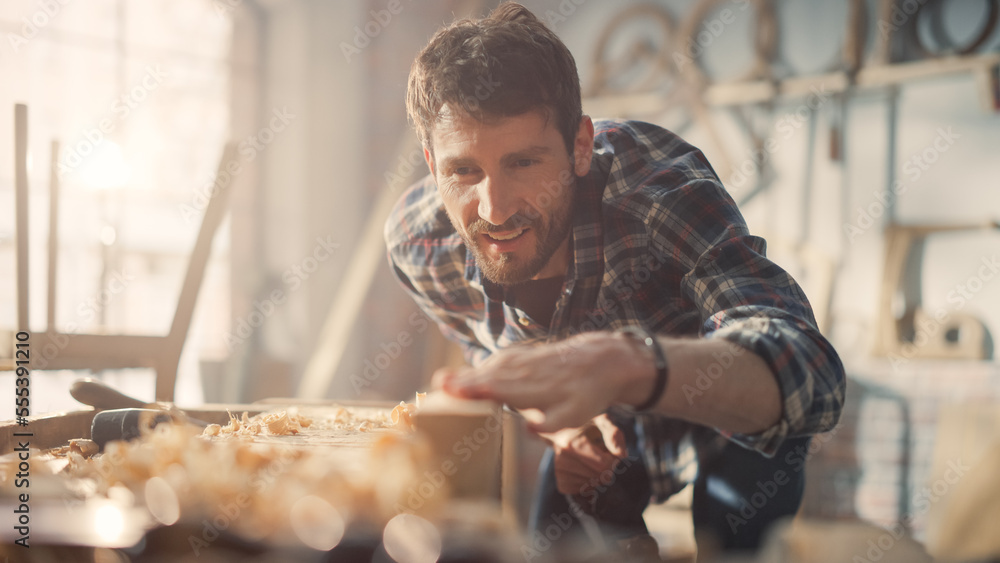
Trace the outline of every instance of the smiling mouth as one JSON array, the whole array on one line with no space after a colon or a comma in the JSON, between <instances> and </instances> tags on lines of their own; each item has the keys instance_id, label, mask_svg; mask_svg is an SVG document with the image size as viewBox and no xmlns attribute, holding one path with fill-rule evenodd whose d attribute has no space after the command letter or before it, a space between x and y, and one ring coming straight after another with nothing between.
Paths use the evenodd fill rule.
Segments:
<instances>
[{"instance_id":1,"label":"smiling mouth","mask_svg":"<svg viewBox=\"0 0 1000 563\"><path fill-rule=\"evenodd\" d=\"M490 239L497 241L510 241L515 239L523 235L527 230L526 228L515 231L485 233L483 234Z\"/></svg>"}]
</instances>

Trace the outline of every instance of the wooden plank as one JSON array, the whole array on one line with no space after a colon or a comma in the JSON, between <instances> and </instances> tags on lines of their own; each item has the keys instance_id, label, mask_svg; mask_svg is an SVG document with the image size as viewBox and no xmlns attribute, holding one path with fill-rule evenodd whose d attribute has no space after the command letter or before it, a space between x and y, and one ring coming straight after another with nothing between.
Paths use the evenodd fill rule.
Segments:
<instances>
[{"instance_id":1,"label":"wooden plank","mask_svg":"<svg viewBox=\"0 0 1000 563\"><path fill-rule=\"evenodd\" d=\"M500 481L501 509L503 517L508 523L516 527L520 526L518 508L521 488L518 469L520 445L519 440L519 417L512 412L505 409L503 413L503 429L501 439L501 474Z\"/></svg>"},{"instance_id":2,"label":"wooden plank","mask_svg":"<svg viewBox=\"0 0 1000 563\"><path fill-rule=\"evenodd\" d=\"M989 502L976 503L984 498L1000 498L996 478L988 478L977 487L975 481L985 469L992 467L993 476L998 468L996 450L1000 441L1000 405L988 402L972 403L966 402L943 405L939 413L932 465L927 484L946 483L949 487L937 502L931 503L927 515L927 544L930 552L941 559L962 560L985 559L984 551L1000 547L1000 542L995 535L970 534L969 530L995 526L995 519L983 520L983 509ZM955 472L955 468L978 469L967 474ZM994 521L993 525L983 525L981 521Z\"/></svg>"},{"instance_id":3,"label":"wooden plank","mask_svg":"<svg viewBox=\"0 0 1000 563\"><path fill-rule=\"evenodd\" d=\"M876 43L873 50L874 52L872 59L879 65L887 65L891 63L891 54L892 41L896 31L897 27L893 25L887 26L876 35ZM879 0L877 8L878 12L878 18L877 22L892 22L892 11L895 6L896 0Z\"/></svg>"},{"instance_id":4,"label":"wooden plank","mask_svg":"<svg viewBox=\"0 0 1000 563\"><path fill-rule=\"evenodd\" d=\"M63 446L69 440L75 438L90 438L90 427L94 416L98 410L89 409L85 410L51 413L35 417L28 417L29 424L25 427L20 426L13 420L0 423L0 455L11 452L18 442L14 434L21 432L30 432L34 436L28 437L32 448L42 449ZM188 416L211 423L224 424L228 422L228 411L238 416L245 412L252 416L273 408L255 404L206 404L195 407L182 409Z\"/></svg>"},{"instance_id":5,"label":"wooden plank","mask_svg":"<svg viewBox=\"0 0 1000 563\"><path fill-rule=\"evenodd\" d=\"M976 71L976 81L980 99L983 110L987 112L1000 112L1000 65L991 67L985 67Z\"/></svg>"},{"instance_id":6,"label":"wooden plank","mask_svg":"<svg viewBox=\"0 0 1000 563\"><path fill-rule=\"evenodd\" d=\"M500 406L481 412L450 412L446 410L418 409L412 416L413 427L428 439L432 449L431 466L448 477L449 495L456 498L474 498L500 501L502 468L501 453L501 442L503 431L503 414Z\"/></svg>"},{"instance_id":7,"label":"wooden plank","mask_svg":"<svg viewBox=\"0 0 1000 563\"><path fill-rule=\"evenodd\" d=\"M35 417L28 417L29 424L25 427L18 426L14 420L0 423L0 455L11 452L17 443L14 433L29 432L34 435L29 438L32 448L42 449L63 446L71 438L90 438L90 427L94 416L98 411L94 409L85 410L51 413ZM276 405L246 404L206 404L195 407L182 409L188 416L211 423L228 424L229 412L240 417L244 411L251 416L280 407Z\"/></svg>"},{"instance_id":8,"label":"wooden plank","mask_svg":"<svg viewBox=\"0 0 1000 563\"><path fill-rule=\"evenodd\" d=\"M169 352L164 346L163 337L139 335L107 335L54 333L50 332L32 334L34 351L33 369L112 369L134 367L156 367L156 359Z\"/></svg>"},{"instance_id":9,"label":"wooden plank","mask_svg":"<svg viewBox=\"0 0 1000 563\"><path fill-rule=\"evenodd\" d=\"M269 408L278 408L281 406L337 406L350 407L383 408L391 409L400 403L394 401L376 400L346 400L324 399L313 399L290 397L273 397L263 399L256 401L251 405L259 408L262 406Z\"/></svg>"},{"instance_id":10,"label":"wooden plank","mask_svg":"<svg viewBox=\"0 0 1000 563\"><path fill-rule=\"evenodd\" d=\"M758 104L776 99L793 99L808 96L817 90L832 94L854 90L875 89L917 81L964 73L980 74L1000 66L1000 53L986 53L974 55L942 57L905 63L868 65L859 69L853 86L848 73L841 71L809 76L798 76L779 81L755 80L713 84L704 89L701 95L708 106L717 107ZM584 107L590 113L607 117L644 113L649 114L668 111L668 94L656 92L590 97L583 100Z\"/></svg>"},{"instance_id":11,"label":"wooden plank","mask_svg":"<svg viewBox=\"0 0 1000 563\"><path fill-rule=\"evenodd\" d=\"M229 412L240 418L243 412L247 412L249 416L253 416L271 409L272 408L263 408L259 405L245 404L207 404L194 407L180 409L190 417L210 423L224 425L229 423Z\"/></svg>"},{"instance_id":12,"label":"wooden plank","mask_svg":"<svg viewBox=\"0 0 1000 563\"><path fill-rule=\"evenodd\" d=\"M713 107L741 105L758 103L779 97L780 88L779 84L763 80L754 80L752 81L716 84L708 87L703 94L703 98L706 104Z\"/></svg>"},{"instance_id":13,"label":"wooden plank","mask_svg":"<svg viewBox=\"0 0 1000 563\"><path fill-rule=\"evenodd\" d=\"M501 445L505 426L513 425L512 415L489 410L465 413L439 412L430 411L413 416L415 429L426 434L435 453L430 467L448 478L449 486L434 495L449 491L453 496L499 501L501 492L501 475L506 475L508 496L516 493L516 466L508 465L515 450L508 445L508 455L501 459ZM263 434L251 438L256 443L308 448L337 448L337 466L353 471L369 471L371 446L388 433L397 432L390 428L379 428L368 431L360 431L347 427L314 424L295 435L272 436ZM71 438L90 438L90 425L97 410L85 410L30 417L28 427L21 427L12 421L0 424L0 454L10 453L22 438L13 435L18 432L31 432L30 447L42 449L64 446ZM219 424L227 424L230 412L239 417L245 411L252 416L279 405L242 404L208 404L182 410L190 417ZM303 414L316 419L333 418L338 409L304 405ZM388 414L390 404L383 407L355 407L366 417L365 410ZM508 518L516 519L516 512L508 512Z\"/></svg>"},{"instance_id":14,"label":"wooden plank","mask_svg":"<svg viewBox=\"0 0 1000 563\"><path fill-rule=\"evenodd\" d=\"M157 366L156 386L155 395L157 400L166 401L173 400L177 369L182 349L188 333L198 294L200 290L215 235L226 214L230 194L233 190L232 184L239 162L236 156L237 144L230 142L225 145L219 162L210 199L190 258L170 330L162 345L171 351ZM229 178L227 182L221 183L221 177Z\"/></svg>"},{"instance_id":15,"label":"wooden plank","mask_svg":"<svg viewBox=\"0 0 1000 563\"><path fill-rule=\"evenodd\" d=\"M847 34L842 51L842 59L844 68L849 72L854 73L862 66L865 52L866 38L864 33L867 29L865 25L867 18L867 0L850 0L848 15L848 21Z\"/></svg>"},{"instance_id":16,"label":"wooden plank","mask_svg":"<svg viewBox=\"0 0 1000 563\"><path fill-rule=\"evenodd\" d=\"M49 219L47 294L47 330L56 330L57 277L58 255L58 230L59 182L58 164L60 148L59 141L52 141L50 155Z\"/></svg>"},{"instance_id":17,"label":"wooden plank","mask_svg":"<svg viewBox=\"0 0 1000 563\"><path fill-rule=\"evenodd\" d=\"M920 80L937 78L954 74L969 73L974 73L981 69L994 67L1000 64L1000 53L987 53L973 56L959 56L941 57L905 63L863 67L859 72L857 78L858 85L864 87L880 87Z\"/></svg>"},{"instance_id":18,"label":"wooden plank","mask_svg":"<svg viewBox=\"0 0 1000 563\"><path fill-rule=\"evenodd\" d=\"M90 438L90 427L96 410L91 410L51 413L39 416L28 417L28 426L20 426L13 420L0 423L0 455L10 453L20 440L28 439L31 448L46 449L65 445L68 440L75 438ZM34 435L27 437L15 437L14 433L30 433Z\"/></svg>"},{"instance_id":19,"label":"wooden plank","mask_svg":"<svg viewBox=\"0 0 1000 563\"><path fill-rule=\"evenodd\" d=\"M28 174L27 169L28 147L28 123L27 106L23 104L15 104L15 210L16 232L17 296L17 330L30 330L29 323L29 245Z\"/></svg>"},{"instance_id":20,"label":"wooden plank","mask_svg":"<svg viewBox=\"0 0 1000 563\"><path fill-rule=\"evenodd\" d=\"M583 98L583 104L584 112L595 118L612 117L627 115L657 114L666 110L666 99L663 93L657 92L645 93L605 95Z\"/></svg>"}]
</instances>

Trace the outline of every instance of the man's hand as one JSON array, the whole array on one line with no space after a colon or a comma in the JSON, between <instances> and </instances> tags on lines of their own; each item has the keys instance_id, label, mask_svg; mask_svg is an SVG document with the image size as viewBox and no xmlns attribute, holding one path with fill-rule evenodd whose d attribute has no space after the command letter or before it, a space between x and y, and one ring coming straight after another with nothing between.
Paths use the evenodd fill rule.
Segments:
<instances>
[{"instance_id":1,"label":"man's hand","mask_svg":"<svg viewBox=\"0 0 1000 563\"><path fill-rule=\"evenodd\" d=\"M555 432L562 429L582 427L619 400L623 392L632 391L621 376L639 370L653 370L651 359L639 354L630 339L610 332L593 332L581 334L558 343L513 347L495 353L481 367L438 370L434 376L434 385L455 396L471 399L492 399L522 411L531 429L537 432Z\"/></svg>"},{"instance_id":2,"label":"man's hand","mask_svg":"<svg viewBox=\"0 0 1000 563\"><path fill-rule=\"evenodd\" d=\"M477 368L442 369L435 373L434 385L459 398L496 400L520 411L535 432L549 432L582 426L614 404L641 405L653 390L656 373L653 355L640 341L622 334L603 331L584 333L556 343L513 347L497 352ZM666 391L650 412L734 433L753 434L773 427L782 417L784 399L775 374L762 358L721 338L678 339L661 336L657 338L666 355L670 373ZM713 369L722 373L713 376L706 388L703 380ZM689 397L684 389L698 389L697 397Z\"/></svg>"},{"instance_id":3,"label":"man's hand","mask_svg":"<svg viewBox=\"0 0 1000 563\"><path fill-rule=\"evenodd\" d=\"M605 471L613 470L619 459L627 455L624 433L611 422L606 415L601 415L583 428L568 429L552 434L545 434L541 436L552 443L557 487L561 493L580 497L584 491L594 487L595 481L599 483L602 475Z\"/></svg>"}]
</instances>

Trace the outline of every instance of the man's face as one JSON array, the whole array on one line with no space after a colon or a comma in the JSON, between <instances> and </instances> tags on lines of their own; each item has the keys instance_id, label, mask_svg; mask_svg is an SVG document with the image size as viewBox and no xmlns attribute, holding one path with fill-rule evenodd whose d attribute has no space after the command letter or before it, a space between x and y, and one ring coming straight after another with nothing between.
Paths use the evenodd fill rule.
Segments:
<instances>
[{"instance_id":1,"label":"man's face","mask_svg":"<svg viewBox=\"0 0 1000 563\"><path fill-rule=\"evenodd\" d=\"M589 171L593 139L593 125L585 116L574 144L574 154L570 155L553 119L534 111L512 117L499 118L483 123L461 112L453 112L445 105L441 118L431 132L430 139L434 150L433 161L427 149L424 154L434 175L448 215L487 278L500 285L513 285L529 280L565 275L569 261L569 240L575 176L583 176Z\"/></svg>"}]
</instances>

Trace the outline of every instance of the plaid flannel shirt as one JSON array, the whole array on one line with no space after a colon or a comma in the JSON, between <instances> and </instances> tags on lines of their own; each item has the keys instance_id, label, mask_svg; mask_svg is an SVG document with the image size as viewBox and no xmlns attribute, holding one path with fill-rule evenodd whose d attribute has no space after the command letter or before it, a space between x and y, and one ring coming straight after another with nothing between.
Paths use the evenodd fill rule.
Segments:
<instances>
[{"instance_id":1,"label":"plaid flannel shirt","mask_svg":"<svg viewBox=\"0 0 1000 563\"><path fill-rule=\"evenodd\" d=\"M503 288L486 280L446 214L432 176L408 188L386 223L385 234L391 268L419 306L436 321L445 336L461 345L469 362L476 365L498 350L523 341L560 341L578 332L615 329L638 323L659 334L727 339L734 355L747 349L761 357L775 374L782 397L783 413L777 424L753 435L731 434L658 415L636 414L635 425L655 501L662 501L696 478L698 459L728 440L772 456L785 438L831 430L838 420L844 398L844 370L836 351L818 330L807 298L789 274L765 257L765 241L750 234L741 213L702 153L669 131L647 123L632 121L597 121L591 172L577 183L572 232L572 260L549 327L543 326L504 300ZM723 357L698 378L699 385L682 389L690 401L696 401L704 386L725 375L730 359Z\"/></svg>"}]
</instances>

